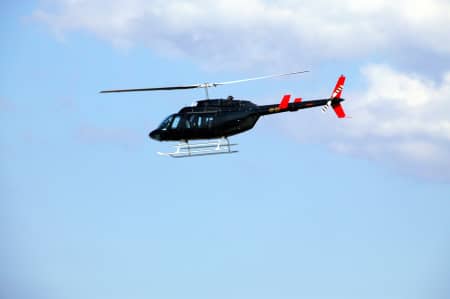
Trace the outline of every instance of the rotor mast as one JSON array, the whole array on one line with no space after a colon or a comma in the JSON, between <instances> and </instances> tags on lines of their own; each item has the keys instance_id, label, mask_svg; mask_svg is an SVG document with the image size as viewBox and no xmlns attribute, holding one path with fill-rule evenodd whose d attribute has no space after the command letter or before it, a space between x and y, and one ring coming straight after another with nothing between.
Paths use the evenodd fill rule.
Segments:
<instances>
[{"instance_id":1,"label":"rotor mast","mask_svg":"<svg viewBox=\"0 0 450 299\"><path fill-rule=\"evenodd\" d=\"M207 99L209 100L208 84L209 83L204 83L204 87L206 98Z\"/></svg>"}]
</instances>

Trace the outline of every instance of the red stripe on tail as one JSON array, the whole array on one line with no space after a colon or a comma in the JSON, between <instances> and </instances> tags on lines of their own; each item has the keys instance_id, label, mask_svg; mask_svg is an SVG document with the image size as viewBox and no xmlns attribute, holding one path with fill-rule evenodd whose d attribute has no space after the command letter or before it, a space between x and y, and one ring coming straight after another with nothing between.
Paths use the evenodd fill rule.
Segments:
<instances>
[{"instance_id":1,"label":"red stripe on tail","mask_svg":"<svg viewBox=\"0 0 450 299\"><path fill-rule=\"evenodd\" d=\"M294 103L298 103L302 102L302 98L300 97L301 98L296 98L294 101Z\"/></svg>"}]
</instances>

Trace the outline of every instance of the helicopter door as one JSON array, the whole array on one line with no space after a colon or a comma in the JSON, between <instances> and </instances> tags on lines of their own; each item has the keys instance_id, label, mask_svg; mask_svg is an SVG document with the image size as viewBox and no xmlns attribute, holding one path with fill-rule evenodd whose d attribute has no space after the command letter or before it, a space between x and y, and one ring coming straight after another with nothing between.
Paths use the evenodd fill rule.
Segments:
<instances>
[{"instance_id":1,"label":"helicopter door","mask_svg":"<svg viewBox=\"0 0 450 299\"><path fill-rule=\"evenodd\" d=\"M190 115L183 115L180 120L180 121L178 125L178 130L180 133L180 134L184 135L185 133L190 131L192 127L192 122L189 116Z\"/></svg>"},{"instance_id":2,"label":"helicopter door","mask_svg":"<svg viewBox=\"0 0 450 299\"><path fill-rule=\"evenodd\" d=\"M207 113L209 114L204 114L198 117L201 117L201 121L200 128L199 132L201 136L201 138L210 138L215 135L216 127L215 129L216 113Z\"/></svg>"},{"instance_id":3,"label":"helicopter door","mask_svg":"<svg viewBox=\"0 0 450 299\"><path fill-rule=\"evenodd\" d=\"M193 114L189 115L186 119L186 127L187 131L191 131L192 137L198 138L205 137L205 133L207 136L214 128L215 114L207 113L209 114L200 113L202 114Z\"/></svg>"},{"instance_id":4,"label":"helicopter door","mask_svg":"<svg viewBox=\"0 0 450 299\"><path fill-rule=\"evenodd\" d=\"M180 138L181 134L181 117L182 116L174 114L172 118L170 123L168 126L168 133L170 134L171 138L175 138L176 139Z\"/></svg>"}]
</instances>

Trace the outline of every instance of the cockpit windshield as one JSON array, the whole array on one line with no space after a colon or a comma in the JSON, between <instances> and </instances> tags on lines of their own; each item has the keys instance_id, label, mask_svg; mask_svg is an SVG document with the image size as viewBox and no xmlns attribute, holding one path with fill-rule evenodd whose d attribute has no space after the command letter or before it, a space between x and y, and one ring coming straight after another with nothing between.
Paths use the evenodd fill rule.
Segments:
<instances>
[{"instance_id":1,"label":"cockpit windshield","mask_svg":"<svg viewBox=\"0 0 450 299\"><path fill-rule=\"evenodd\" d=\"M175 115L171 115L169 116L165 119L162 122L159 126L158 129L165 130L167 130L174 116Z\"/></svg>"}]
</instances>

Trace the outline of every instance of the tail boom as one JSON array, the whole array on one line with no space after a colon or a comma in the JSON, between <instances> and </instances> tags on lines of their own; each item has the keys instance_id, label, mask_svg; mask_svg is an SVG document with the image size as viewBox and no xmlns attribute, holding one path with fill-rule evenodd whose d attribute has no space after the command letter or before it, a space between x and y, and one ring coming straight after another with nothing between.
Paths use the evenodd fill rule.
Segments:
<instances>
[{"instance_id":1,"label":"tail boom","mask_svg":"<svg viewBox=\"0 0 450 299\"><path fill-rule=\"evenodd\" d=\"M265 115L284 112L291 111L297 111L301 109L311 108L319 106L322 106L322 111L326 112L329 107L332 107L338 118L345 118L346 114L341 103L345 99L341 98L345 82L346 77L342 74L338 79L335 86L333 90L330 98L305 101L302 100L302 98L295 98L294 102L289 103L291 96L290 94L285 94L279 104L267 105L259 106L258 111L259 115Z\"/></svg>"},{"instance_id":2,"label":"tail boom","mask_svg":"<svg viewBox=\"0 0 450 299\"><path fill-rule=\"evenodd\" d=\"M316 107L321 107L327 104L331 99L325 98L327 99L320 99L305 101L297 101L292 103L284 104L282 107L280 104L264 105L258 106L259 115L265 115L286 112L292 112L297 111L301 109L304 109ZM331 100L331 106L338 105L345 99L341 98Z\"/></svg>"}]
</instances>

